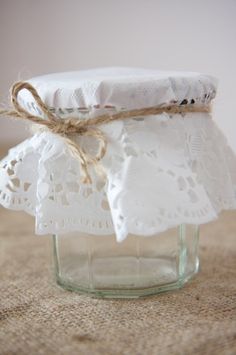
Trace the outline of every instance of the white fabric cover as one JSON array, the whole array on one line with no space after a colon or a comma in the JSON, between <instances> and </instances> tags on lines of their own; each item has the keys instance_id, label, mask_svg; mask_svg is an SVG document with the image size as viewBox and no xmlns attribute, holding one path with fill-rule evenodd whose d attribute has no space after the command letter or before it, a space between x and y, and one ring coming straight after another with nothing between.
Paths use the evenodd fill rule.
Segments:
<instances>
[{"instance_id":1,"label":"white fabric cover","mask_svg":"<svg viewBox=\"0 0 236 355\"><path fill-rule=\"evenodd\" d=\"M86 115L89 111L89 116L96 116L110 109L123 110L127 110L157 106L165 106L171 104L181 104L185 99L189 103L194 102L195 105L200 105L208 102L215 97L217 80L212 76L191 72L173 72L134 68L111 68L113 67L85 70L74 72L58 73L36 77L28 80L37 90L43 101L58 115L62 117L71 116L76 117ZM33 114L41 114L35 102L30 93L26 90L22 90L19 95L20 102L25 108Z\"/></svg>"},{"instance_id":2,"label":"white fabric cover","mask_svg":"<svg viewBox=\"0 0 236 355\"><path fill-rule=\"evenodd\" d=\"M149 236L183 223L200 224L213 220L222 209L236 208L236 160L223 135L208 113L193 113L170 115L166 114L134 118L101 126L108 139L108 147L107 152L101 163L107 175L106 182L90 168L93 181L92 185L80 184L80 165L71 153L63 138L49 132L39 132L10 150L6 158L0 162L0 203L7 208L26 211L36 217L36 234L62 234L73 231L80 231L100 235L116 233L117 240L122 241L129 233L139 235ZM166 95L165 103L173 99L173 87L175 87L175 99L181 100L194 98L197 102L197 88L199 84L199 75L179 74L173 80L166 73L168 83L172 82L172 89ZM95 143L91 138L77 137L78 142L86 149L93 152ZM209 99L209 93L216 91L213 82L206 76L203 99ZM188 82L189 88L180 94L182 89L173 86L174 80ZM49 98L52 92L50 86L44 98L50 106ZM88 95L85 105L94 105L95 101ZM126 106L117 98L115 109ZM143 104L145 108L149 99L143 99ZM128 109L132 108L132 103L127 101ZM28 96L25 92L25 104L27 105ZM59 101L60 110L65 107ZM113 105L114 101L105 100ZM62 101L67 100L63 94ZM104 92L104 98L108 97Z\"/></svg>"}]
</instances>

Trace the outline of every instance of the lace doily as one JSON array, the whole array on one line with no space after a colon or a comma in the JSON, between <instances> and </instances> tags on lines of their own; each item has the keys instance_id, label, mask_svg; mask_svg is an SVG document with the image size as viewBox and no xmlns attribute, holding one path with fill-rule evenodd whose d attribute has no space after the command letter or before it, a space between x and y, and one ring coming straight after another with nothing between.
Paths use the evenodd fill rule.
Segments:
<instances>
[{"instance_id":1,"label":"lace doily","mask_svg":"<svg viewBox=\"0 0 236 355\"><path fill-rule=\"evenodd\" d=\"M69 149L63 138L50 132L37 132L30 138L10 150L6 158L0 162L0 203L5 207L17 210L24 210L36 217L36 234L62 234L74 231L79 231L99 235L107 235L115 233L118 241L125 239L129 233L144 236L152 235L183 223L200 224L213 220L221 210L236 207L236 160L223 135L212 120L208 113L196 113L178 114L171 115L165 114L121 120L99 127L106 135L108 142L107 152L101 162L107 177L106 181L91 169L92 185L80 184L80 165ZM96 116L104 112L113 112L158 106L191 104L196 105L207 105L216 95L216 79L210 76L197 73L169 72L131 68L101 68L92 70L48 75L34 78L29 81L37 90L41 98L52 111L62 118L70 117L83 118ZM34 115L43 115L28 91L22 89L18 98L22 106ZM89 137L77 137L78 143L87 151L93 152L96 147Z\"/></svg>"},{"instance_id":2,"label":"lace doily","mask_svg":"<svg viewBox=\"0 0 236 355\"><path fill-rule=\"evenodd\" d=\"M78 162L71 154L62 138L49 132L38 133L10 150L8 156L0 162L0 203L7 208L26 211L36 217L36 234L60 234L74 231L78 231L100 235L116 233L118 242L125 239L129 233L148 236L165 230L182 223L200 224L213 220L222 209L236 208L236 160L223 135L207 113L188 113L183 117L179 115L170 116L166 114L138 118L115 122L101 127L108 138L108 147L106 155L101 162L107 174L107 183L91 170L93 185L84 185L80 183L80 168ZM92 150L91 142L81 137L79 143Z\"/></svg>"}]
</instances>

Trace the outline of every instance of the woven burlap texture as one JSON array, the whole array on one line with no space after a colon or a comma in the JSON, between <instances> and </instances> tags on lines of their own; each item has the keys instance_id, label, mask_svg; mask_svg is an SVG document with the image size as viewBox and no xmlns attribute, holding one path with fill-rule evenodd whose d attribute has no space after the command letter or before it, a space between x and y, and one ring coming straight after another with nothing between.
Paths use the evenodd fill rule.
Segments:
<instances>
[{"instance_id":1,"label":"woven burlap texture","mask_svg":"<svg viewBox=\"0 0 236 355\"><path fill-rule=\"evenodd\" d=\"M34 221L32 217L20 212L13 212L0 208L0 354L4 355L43 354L133 355L211 354L230 355L236 353L236 212L226 212L218 220L202 227L200 246L201 272L181 290L135 300L101 300L63 290L56 285L53 278L52 261L52 242L50 236L37 237L33 235Z\"/></svg>"}]
</instances>

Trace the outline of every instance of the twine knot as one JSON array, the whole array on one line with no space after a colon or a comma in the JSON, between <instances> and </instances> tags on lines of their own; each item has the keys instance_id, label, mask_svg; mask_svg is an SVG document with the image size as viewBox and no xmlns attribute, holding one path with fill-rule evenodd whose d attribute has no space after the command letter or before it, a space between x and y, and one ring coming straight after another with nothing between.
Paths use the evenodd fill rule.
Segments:
<instances>
[{"instance_id":1,"label":"twine knot","mask_svg":"<svg viewBox=\"0 0 236 355\"><path fill-rule=\"evenodd\" d=\"M82 120L69 118L70 119L58 119L55 121L54 121L49 125L48 126L53 133L66 136L68 135L75 134L81 135L85 134L88 130L88 127L85 126Z\"/></svg>"}]
</instances>

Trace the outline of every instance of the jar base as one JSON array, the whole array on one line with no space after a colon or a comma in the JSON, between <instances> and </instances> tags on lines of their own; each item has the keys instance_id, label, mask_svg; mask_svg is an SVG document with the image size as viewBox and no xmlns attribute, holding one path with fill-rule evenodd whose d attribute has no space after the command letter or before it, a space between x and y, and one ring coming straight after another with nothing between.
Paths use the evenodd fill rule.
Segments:
<instances>
[{"instance_id":1,"label":"jar base","mask_svg":"<svg viewBox=\"0 0 236 355\"><path fill-rule=\"evenodd\" d=\"M123 269L120 275L115 274L112 266L116 269L113 258L112 262L107 258L106 260L102 259L99 269L99 259L97 265L96 270L99 277L96 278L96 274L93 275L90 285L87 284L85 279L83 283L83 268L80 275L77 271L73 273L72 270L76 270L73 266L73 262L67 265L69 269L66 274L71 276L69 277L56 272L56 281L58 285L67 290L89 295L94 298L127 298L138 298L178 289L182 287L188 281L198 272L198 261L195 265L195 270L191 270L180 277L181 276L175 273L172 264L172 260L160 259L153 259L143 260L143 264L138 273L130 275L130 265L133 262L127 258L119 259L119 263L123 265ZM150 273L150 269L156 270L156 275ZM106 274L102 275L101 270L106 270ZM81 282L72 282L77 279ZM109 284L109 287L103 286Z\"/></svg>"},{"instance_id":2,"label":"jar base","mask_svg":"<svg viewBox=\"0 0 236 355\"><path fill-rule=\"evenodd\" d=\"M93 298L112 299L135 299L144 297L154 295L165 292L172 291L182 288L187 282L195 276L196 273L182 280L179 280L176 282L161 286L160 285L151 287L136 289L116 289L118 290L110 289L96 289L96 290L88 288L83 288L82 286L74 285L71 283L67 282L59 277L57 277L56 281L59 286L68 291L76 292L80 294L85 294Z\"/></svg>"}]
</instances>

